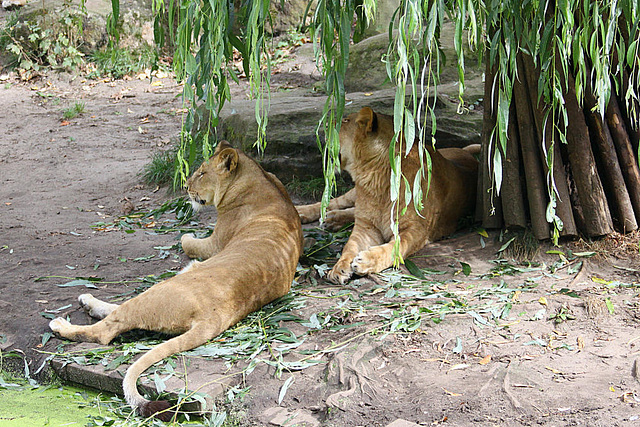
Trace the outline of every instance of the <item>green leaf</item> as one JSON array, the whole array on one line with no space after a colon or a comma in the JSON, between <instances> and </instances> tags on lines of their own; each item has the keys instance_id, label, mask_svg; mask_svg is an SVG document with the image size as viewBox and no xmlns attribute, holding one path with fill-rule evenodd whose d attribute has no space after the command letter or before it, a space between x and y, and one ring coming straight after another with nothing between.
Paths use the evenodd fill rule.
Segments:
<instances>
[{"instance_id":1,"label":"green leaf","mask_svg":"<svg viewBox=\"0 0 640 427\"><path fill-rule=\"evenodd\" d=\"M580 296L575 291L571 290L568 288L561 288L558 292L571 297L576 298L580 298Z\"/></svg>"},{"instance_id":2,"label":"green leaf","mask_svg":"<svg viewBox=\"0 0 640 427\"><path fill-rule=\"evenodd\" d=\"M462 271L465 276L469 276L471 274L472 270L470 265L466 263L462 262L460 262L460 263L462 267Z\"/></svg>"},{"instance_id":3,"label":"green leaf","mask_svg":"<svg viewBox=\"0 0 640 427\"><path fill-rule=\"evenodd\" d=\"M487 320L482 316L474 311L468 311L467 313L478 323L482 325L489 326L489 324Z\"/></svg>"},{"instance_id":4,"label":"green leaf","mask_svg":"<svg viewBox=\"0 0 640 427\"><path fill-rule=\"evenodd\" d=\"M507 249L510 245L516 238L515 236L510 239L504 244L502 245L498 251L498 253L500 253ZM484 236L487 237L489 236ZM485 233L486 235L486 232Z\"/></svg>"},{"instance_id":5,"label":"green leaf","mask_svg":"<svg viewBox=\"0 0 640 427\"><path fill-rule=\"evenodd\" d=\"M294 381L294 377L292 374L285 382L281 388L279 393L278 400L278 404L279 406L282 402L288 390L288 389L293 382Z\"/></svg>"},{"instance_id":6,"label":"green leaf","mask_svg":"<svg viewBox=\"0 0 640 427\"><path fill-rule=\"evenodd\" d=\"M159 393L163 393L166 389L166 387L165 380L162 379L158 373L158 371L154 371L154 382L156 390Z\"/></svg>"},{"instance_id":7,"label":"green leaf","mask_svg":"<svg viewBox=\"0 0 640 427\"><path fill-rule=\"evenodd\" d=\"M41 345L44 346L50 339L53 335L54 334L50 332L46 332L42 334L41 338Z\"/></svg>"},{"instance_id":8,"label":"green leaf","mask_svg":"<svg viewBox=\"0 0 640 427\"><path fill-rule=\"evenodd\" d=\"M549 250L545 252L548 254L559 255L566 255L563 251L557 250Z\"/></svg>"},{"instance_id":9,"label":"green leaf","mask_svg":"<svg viewBox=\"0 0 640 427\"><path fill-rule=\"evenodd\" d=\"M411 260L409 259L405 259L405 265L409 272L415 277L422 279L426 279L421 269L417 267L415 263Z\"/></svg>"},{"instance_id":10,"label":"green leaf","mask_svg":"<svg viewBox=\"0 0 640 427\"><path fill-rule=\"evenodd\" d=\"M456 337L456 343L453 349L452 350L453 353L457 354L461 354L462 352L463 347L462 345L462 341L460 337Z\"/></svg>"},{"instance_id":11,"label":"green leaf","mask_svg":"<svg viewBox=\"0 0 640 427\"><path fill-rule=\"evenodd\" d=\"M615 310L613 302L609 299L611 298L606 298L605 302L609 312L612 316L615 312Z\"/></svg>"},{"instance_id":12,"label":"green leaf","mask_svg":"<svg viewBox=\"0 0 640 427\"><path fill-rule=\"evenodd\" d=\"M638 40L633 40L630 44L627 50L627 63L629 67L633 67L636 60L637 61L638 56L637 52Z\"/></svg>"},{"instance_id":13,"label":"green leaf","mask_svg":"<svg viewBox=\"0 0 640 427\"><path fill-rule=\"evenodd\" d=\"M65 287L84 286L93 289L97 289L97 286L92 281L84 279L77 279L63 284L59 284L56 286L61 287Z\"/></svg>"}]
</instances>

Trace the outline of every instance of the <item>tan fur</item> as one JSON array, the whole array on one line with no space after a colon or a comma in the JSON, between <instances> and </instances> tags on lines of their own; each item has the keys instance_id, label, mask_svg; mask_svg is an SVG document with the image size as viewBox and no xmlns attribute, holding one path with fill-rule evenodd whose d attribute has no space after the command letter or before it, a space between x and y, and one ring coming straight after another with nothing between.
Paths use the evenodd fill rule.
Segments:
<instances>
[{"instance_id":1,"label":"tan fur","mask_svg":"<svg viewBox=\"0 0 640 427\"><path fill-rule=\"evenodd\" d=\"M356 188L354 188L346 193L338 197L331 199L327 208L327 212L324 224L327 228L335 231L350 223L354 222L355 214ZM320 220L321 206L321 202L312 204L296 206L299 215L302 223L305 224Z\"/></svg>"},{"instance_id":2,"label":"tan fur","mask_svg":"<svg viewBox=\"0 0 640 427\"><path fill-rule=\"evenodd\" d=\"M390 225L391 202L390 197L390 184L391 170L388 153L393 134L393 117L373 112L370 108L366 107L344 119L340 131L340 153L342 169L350 173L355 183L355 223L351 236L343 249L341 257L328 275L329 280L343 285L354 273L361 275L378 272L393 265L394 238ZM428 243L454 232L461 217L471 212L474 206L477 174L477 160L471 155L477 148L460 149L454 148L435 150L428 146L432 164L431 183L421 216L416 213L412 202L404 215L399 219L400 255L404 258L417 251ZM412 184L420 165L416 141L408 156L402 156L402 172ZM317 204L297 207L299 213L305 213L306 218L312 218L312 209L319 208ZM400 188L400 206L404 207L404 183ZM422 181L423 190L427 188L426 176Z\"/></svg>"},{"instance_id":3,"label":"tan fur","mask_svg":"<svg viewBox=\"0 0 640 427\"><path fill-rule=\"evenodd\" d=\"M155 285L140 295L118 306L104 303L88 295L82 295L79 300L88 312L105 318L91 326L76 326L59 317L50 323L51 329L65 338L107 344L119 334L134 329L144 329L179 335L157 346L145 354L129 368L124 379L123 386L127 402L145 416L167 409L170 405L147 401L137 392L136 381L140 374L153 364L172 354L194 348L213 338L255 310L287 293L293 280L302 247L302 233L297 213L284 188L274 175L264 172L253 160L222 141L212 158L200 167L187 182L189 196L196 205L215 205L219 214L214 233L206 239L197 239L190 235L182 236L183 250L190 256L204 259L185 268L181 274ZM168 413L155 415L164 420L169 419Z\"/></svg>"}]
</instances>

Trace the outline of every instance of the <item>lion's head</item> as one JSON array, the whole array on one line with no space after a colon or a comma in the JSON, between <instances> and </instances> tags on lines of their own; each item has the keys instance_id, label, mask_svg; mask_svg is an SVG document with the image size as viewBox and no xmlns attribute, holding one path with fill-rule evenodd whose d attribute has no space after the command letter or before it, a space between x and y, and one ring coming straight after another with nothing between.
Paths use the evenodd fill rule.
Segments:
<instances>
[{"instance_id":1,"label":"lion's head","mask_svg":"<svg viewBox=\"0 0 640 427\"><path fill-rule=\"evenodd\" d=\"M213 205L217 206L223 195L225 190L237 167L239 158L238 153L227 141L221 141L217 147L214 154L209 160L205 161L187 181L186 186L189 197L195 211L206 205Z\"/></svg>"},{"instance_id":2,"label":"lion's head","mask_svg":"<svg viewBox=\"0 0 640 427\"><path fill-rule=\"evenodd\" d=\"M393 123L390 117L375 113L370 107L364 107L359 112L351 114L343 119L339 135L340 143L340 159L341 169L347 171L356 181L358 172L354 166L356 157L360 160L356 164L363 165L371 161L376 161L380 159L388 159L389 144L393 138Z\"/></svg>"}]
</instances>

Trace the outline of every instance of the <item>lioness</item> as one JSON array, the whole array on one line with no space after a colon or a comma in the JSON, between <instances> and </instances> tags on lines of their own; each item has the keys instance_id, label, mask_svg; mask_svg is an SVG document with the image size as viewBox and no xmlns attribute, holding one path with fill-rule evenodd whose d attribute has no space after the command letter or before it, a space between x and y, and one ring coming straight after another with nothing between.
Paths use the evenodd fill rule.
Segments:
<instances>
[{"instance_id":1,"label":"lioness","mask_svg":"<svg viewBox=\"0 0 640 427\"><path fill-rule=\"evenodd\" d=\"M343 284L355 273L361 275L378 272L393 265L393 247L395 243L390 225L390 215L392 204L390 198L390 186L391 168L389 160L389 147L394 134L393 117L377 113L366 107L343 119L339 135L340 143L340 162L342 169L349 173L355 183L355 188L344 195L331 201L327 217L334 227L350 220L355 220L354 228L340 258L327 276L330 281ZM404 258L419 250L428 243L454 232L461 217L472 211L475 203L477 168L478 163L471 153L478 148L464 149L453 148L436 150L428 146L432 164L431 179L427 198L420 216L415 211L412 201L404 216L399 218L400 255ZM415 144L409 154L402 157L402 171L411 184L420 166L417 144ZM317 220L321 204L316 204L297 207L302 222ZM404 206L404 182L400 188L400 207ZM422 182L423 189L427 191L426 175Z\"/></svg>"},{"instance_id":2,"label":"lioness","mask_svg":"<svg viewBox=\"0 0 640 427\"><path fill-rule=\"evenodd\" d=\"M220 142L213 157L199 168L187 182L188 194L194 207L214 204L219 215L213 235L204 239L197 239L190 235L182 236L182 247L188 256L206 259L202 262L194 261L179 274L152 287L138 296L120 305L105 303L87 294L79 296L79 302L90 315L103 320L88 326L75 326L61 317L50 321L50 328L59 335L72 340L94 342L106 345L119 334L134 329L144 329L179 335L151 349L128 368L123 381L125 400L143 416L155 415L165 421L172 418L167 401L151 402L142 397L136 387L137 378L151 365L175 353L189 350L205 343L236 323L247 315L288 292L295 273L303 242L299 217L284 187L274 175L266 172L254 161L225 142Z\"/></svg>"}]
</instances>

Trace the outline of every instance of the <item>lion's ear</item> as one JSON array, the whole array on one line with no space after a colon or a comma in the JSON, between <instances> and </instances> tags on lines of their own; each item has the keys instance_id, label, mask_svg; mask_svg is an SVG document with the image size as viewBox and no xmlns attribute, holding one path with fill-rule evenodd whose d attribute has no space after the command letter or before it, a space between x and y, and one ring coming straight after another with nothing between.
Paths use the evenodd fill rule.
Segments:
<instances>
[{"instance_id":1,"label":"lion's ear","mask_svg":"<svg viewBox=\"0 0 640 427\"><path fill-rule=\"evenodd\" d=\"M236 150L228 147L216 152L216 171L220 173L228 173L232 172L236 169L238 161L238 154Z\"/></svg>"},{"instance_id":2,"label":"lion's ear","mask_svg":"<svg viewBox=\"0 0 640 427\"><path fill-rule=\"evenodd\" d=\"M233 148L231 144L227 141L225 140L223 140L219 142L215 149L214 154L216 154L226 148Z\"/></svg>"},{"instance_id":3,"label":"lion's ear","mask_svg":"<svg viewBox=\"0 0 640 427\"><path fill-rule=\"evenodd\" d=\"M356 123L367 133L374 132L377 130L377 116L375 112L369 107L363 107L358 114L356 119Z\"/></svg>"}]
</instances>

